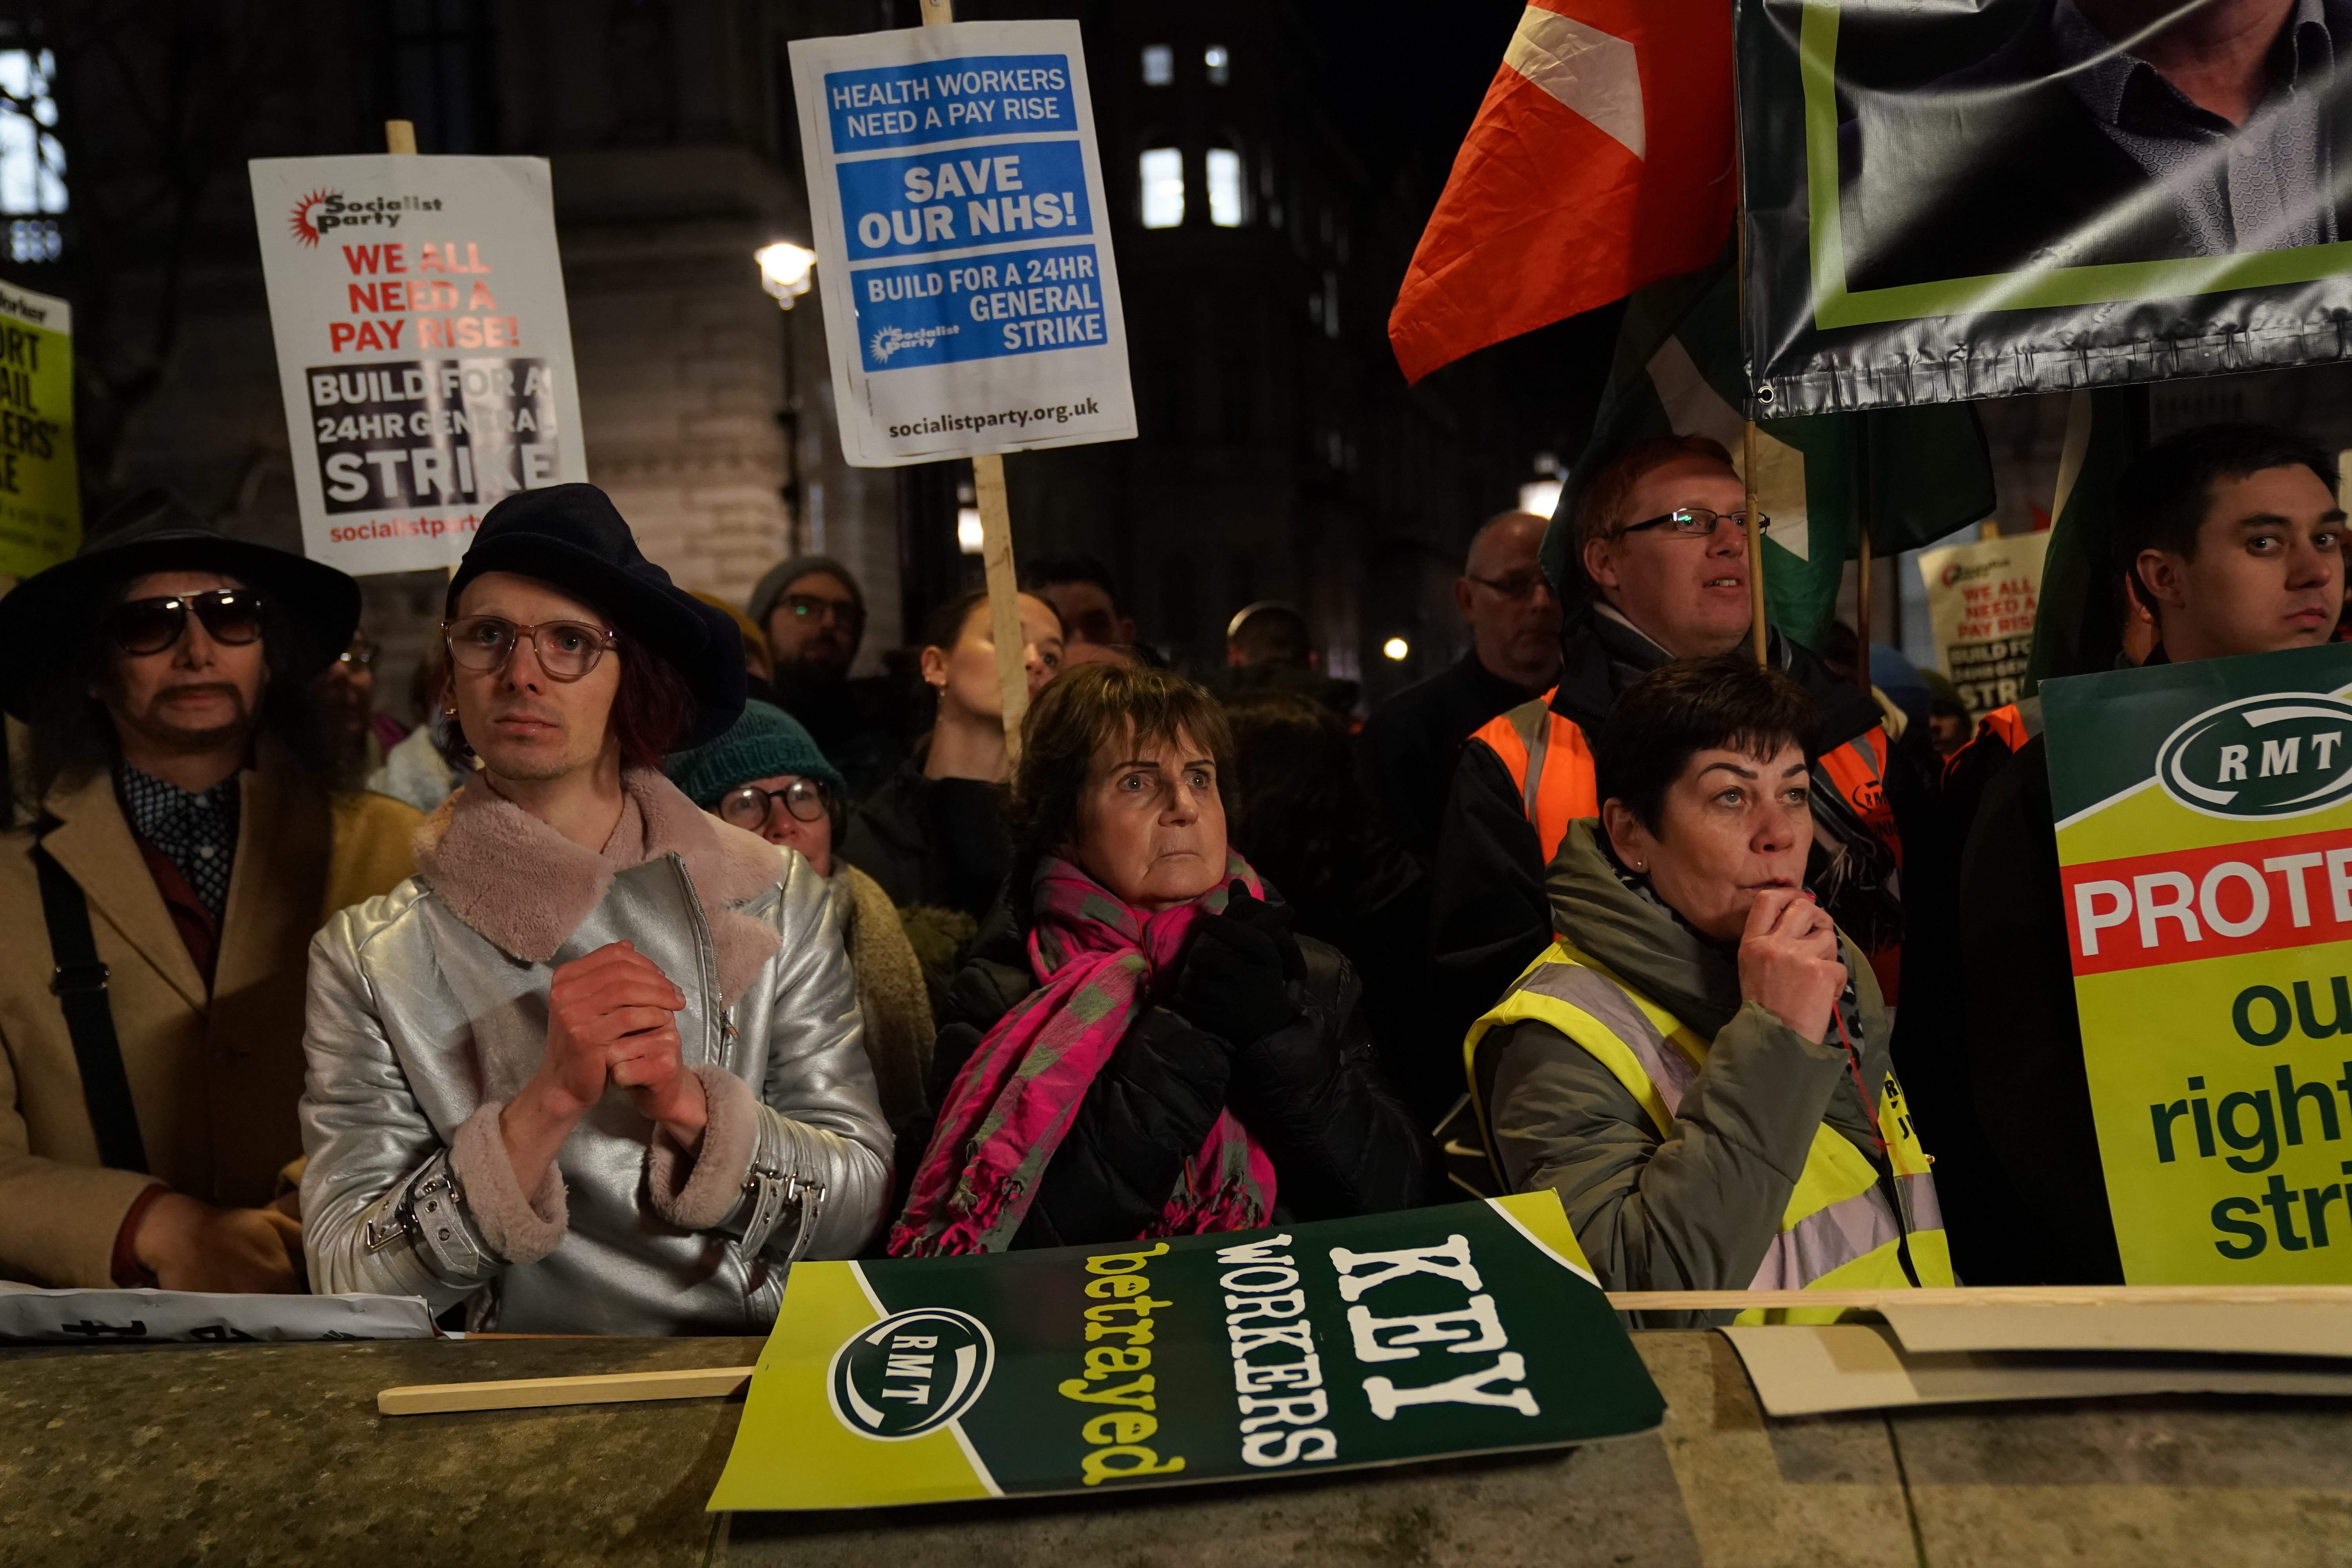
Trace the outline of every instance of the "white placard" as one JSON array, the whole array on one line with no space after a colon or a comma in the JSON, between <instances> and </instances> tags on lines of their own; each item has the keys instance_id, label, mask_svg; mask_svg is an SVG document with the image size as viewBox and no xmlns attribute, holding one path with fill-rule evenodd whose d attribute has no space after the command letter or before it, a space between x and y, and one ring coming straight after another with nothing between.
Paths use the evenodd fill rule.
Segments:
<instances>
[{"instance_id":1,"label":"white placard","mask_svg":"<svg viewBox=\"0 0 2352 1568\"><path fill-rule=\"evenodd\" d=\"M434 1337L432 1314L422 1298L364 1294L318 1296L187 1292L152 1289L0 1289L0 1342L97 1344L416 1339Z\"/></svg>"},{"instance_id":2,"label":"white placard","mask_svg":"<svg viewBox=\"0 0 2352 1568\"><path fill-rule=\"evenodd\" d=\"M1137 434L1123 319L1078 23L1066 20L961 24L793 42L790 46L844 455L852 466L874 467L1133 437Z\"/></svg>"},{"instance_id":3,"label":"white placard","mask_svg":"<svg viewBox=\"0 0 2352 1568\"><path fill-rule=\"evenodd\" d=\"M1957 687L1972 720L2018 700L2023 693L2049 531L2043 530L1922 552L1919 560L1939 664Z\"/></svg>"},{"instance_id":4,"label":"white placard","mask_svg":"<svg viewBox=\"0 0 2352 1568\"><path fill-rule=\"evenodd\" d=\"M373 155L251 161L249 168L307 554L353 574L417 570L456 563L488 507L515 489L587 479L571 340L554 226L549 165L543 159Z\"/></svg>"}]
</instances>

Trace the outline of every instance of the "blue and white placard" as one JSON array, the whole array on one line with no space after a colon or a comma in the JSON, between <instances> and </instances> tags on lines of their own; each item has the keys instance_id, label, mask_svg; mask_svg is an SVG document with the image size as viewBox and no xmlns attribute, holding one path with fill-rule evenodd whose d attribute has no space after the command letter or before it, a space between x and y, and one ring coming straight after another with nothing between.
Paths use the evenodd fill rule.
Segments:
<instances>
[{"instance_id":1,"label":"blue and white placard","mask_svg":"<svg viewBox=\"0 0 2352 1568\"><path fill-rule=\"evenodd\" d=\"M849 463L868 468L1127 438L1137 434L1121 308L1078 25L1074 20L965 24L796 41L790 45L843 447Z\"/></svg>"}]
</instances>

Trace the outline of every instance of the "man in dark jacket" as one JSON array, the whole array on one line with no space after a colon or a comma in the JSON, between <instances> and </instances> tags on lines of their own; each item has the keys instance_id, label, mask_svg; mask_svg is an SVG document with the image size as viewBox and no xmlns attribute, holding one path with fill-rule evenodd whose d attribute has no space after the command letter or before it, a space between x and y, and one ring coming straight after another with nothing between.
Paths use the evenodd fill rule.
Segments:
<instances>
[{"instance_id":1,"label":"man in dark jacket","mask_svg":"<svg viewBox=\"0 0 2352 1568\"><path fill-rule=\"evenodd\" d=\"M906 747L887 680L877 678L850 679L864 636L867 616L861 585L845 566L829 556L811 555L788 559L763 575L746 606L749 616L765 633L772 653L773 701L807 728L824 754L844 773L850 800L860 802L883 784L905 754Z\"/></svg>"},{"instance_id":2,"label":"man in dark jacket","mask_svg":"<svg viewBox=\"0 0 2352 1568\"><path fill-rule=\"evenodd\" d=\"M1396 694L1373 711L1364 726L1363 743L1370 781L1392 831L1423 860L1433 855L1449 787L1462 743L1488 720L1544 692L1559 678L1561 605L1538 564L1538 552L1549 521L1530 513L1510 510L1489 520L1474 535L1454 593L1457 609L1472 630L1473 647L1450 668Z\"/></svg>"},{"instance_id":3,"label":"man in dark jacket","mask_svg":"<svg viewBox=\"0 0 2352 1568\"><path fill-rule=\"evenodd\" d=\"M1643 440L1595 473L1580 495L1573 524L1595 598L1569 637L1556 690L1490 721L1461 751L1433 870L1433 1014L1443 1038L1457 1040L1549 944L1553 932L1543 878L1572 820L1599 814L1589 742L1625 686L1675 658L1721 655L1748 642L1751 619L1743 486L1722 446L1701 436ZM1811 795L1816 831L1808 883L1866 955L1891 994L1902 932L1897 835L1883 793L1889 750L1875 703L1855 687L1833 680L1814 656L1773 631L1767 645L1770 662L1805 685L1822 713Z\"/></svg>"},{"instance_id":4,"label":"man in dark jacket","mask_svg":"<svg viewBox=\"0 0 2352 1568\"><path fill-rule=\"evenodd\" d=\"M2044 737L2034 733L1986 787L1962 863L1959 926L1968 994L1969 1070L1979 1116L1997 1163L2025 1206L2007 1231L2013 1246L1997 1263L2001 1278L2018 1282L2121 1283L2122 1274L2095 1133L2069 952ZM2159 641L2147 663L2172 663L2312 646L2327 641L2341 606L2345 513L2336 502L2337 465L2328 451L2291 432L2255 426L2220 426L2182 432L2144 451L2118 480L2115 563L2155 616Z\"/></svg>"}]
</instances>

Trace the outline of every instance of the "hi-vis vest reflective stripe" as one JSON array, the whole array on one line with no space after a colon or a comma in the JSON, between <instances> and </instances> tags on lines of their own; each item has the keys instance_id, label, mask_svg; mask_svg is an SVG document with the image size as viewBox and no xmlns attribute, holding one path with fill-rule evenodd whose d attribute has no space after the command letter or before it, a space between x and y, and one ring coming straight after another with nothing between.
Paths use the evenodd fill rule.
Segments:
<instances>
[{"instance_id":1,"label":"hi-vis vest reflective stripe","mask_svg":"<svg viewBox=\"0 0 2352 1568\"><path fill-rule=\"evenodd\" d=\"M1570 822L1600 815L1591 753L1581 728L1549 707L1556 689L1494 718L1474 733L1473 739L1485 742L1497 754L1517 786L1527 817L1537 831L1545 864L1553 858Z\"/></svg>"},{"instance_id":2,"label":"hi-vis vest reflective stripe","mask_svg":"<svg viewBox=\"0 0 2352 1568\"><path fill-rule=\"evenodd\" d=\"M1871 1160L1826 1121L1821 1125L1769 1249L1749 1289L1905 1289L1914 1283L1902 1260L1906 1250L1918 1285L1938 1287L1955 1284L1929 1163L1916 1137L1896 1081L1890 1073L1880 1087L1875 1118L1888 1154L1901 1215L1888 1203ZM1569 943L1557 942L1471 1029L1465 1048L1473 1100L1498 1180L1505 1180L1486 1099L1493 1065L1478 1060L1480 1040L1497 1026L1528 1019L1547 1023L1600 1061L1643 1107L1662 1136L1669 1134L1679 1105L1706 1058L1708 1042ZM1839 1308L1742 1311L1738 1322L1830 1321L1841 1315Z\"/></svg>"}]
</instances>

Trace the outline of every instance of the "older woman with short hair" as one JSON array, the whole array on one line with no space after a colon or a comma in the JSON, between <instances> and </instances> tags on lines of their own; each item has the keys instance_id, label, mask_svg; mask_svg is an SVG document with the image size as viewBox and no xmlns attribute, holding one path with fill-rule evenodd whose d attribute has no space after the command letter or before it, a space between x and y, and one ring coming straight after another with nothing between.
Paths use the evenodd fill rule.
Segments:
<instances>
[{"instance_id":1,"label":"older woman with short hair","mask_svg":"<svg viewBox=\"0 0 2352 1568\"><path fill-rule=\"evenodd\" d=\"M1546 880L1557 942L1470 1032L1471 1082L1496 1165L1514 1191L1554 1190L1604 1287L1616 1290L1876 1288L1953 1283L1935 1191L1888 1056L1885 1012L1870 968L1803 886L1811 834L1808 743L1817 722L1808 694L1789 677L1736 656L1666 665L1622 693L1593 747L1602 816L1573 823Z\"/></svg>"},{"instance_id":2,"label":"older woman with short hair","mask_svg":"<svg viewBox=\"0 0 2352 1568\"><path fill-rule=\"evenodd\" d=\"M1355 973L1333 949L1293 934L1289 916L1227 842L1225 785L1231 744L1222 710L1201 689L1164 671L1096 663L1063 674L1029 710L1013 794L1017 909L1002 907L956 981L934 1058L940 1115L889 1249L896 1255L961 1253L1235 1229L1402 1207L1421 1200L1430 1163L1424 1141L1374 1063Z\"/></svg>"}]
</instances>

